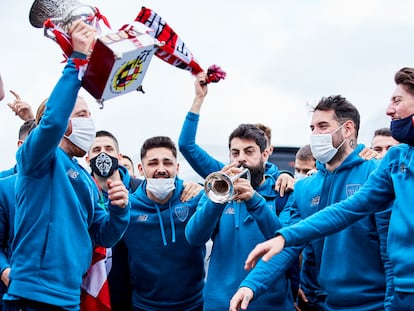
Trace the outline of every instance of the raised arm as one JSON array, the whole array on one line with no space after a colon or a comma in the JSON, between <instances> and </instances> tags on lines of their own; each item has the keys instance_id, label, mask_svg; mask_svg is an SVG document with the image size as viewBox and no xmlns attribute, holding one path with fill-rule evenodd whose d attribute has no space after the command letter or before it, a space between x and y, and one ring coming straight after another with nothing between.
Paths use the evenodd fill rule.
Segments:
<instances>
[{"instance_id":1,"label":"raised arm","mask_svg":"<svg viewBox=\"0 0 414 311\"><path fill-rule=\"evenodd\" d=\"M205 73L198 74L194 84L195 88L195 96L191 107L187 115L182 127L178 142L179 150L195 172L204 178L211 173L220 170L224 165L223 163L215 159L197 144L196 143L196 136L201 107L207 94L207 85L201 82L206 81L207 77Z\"/></svg>"},{"instance_id":2,"label":"raised arm","mask_svg":"<svg viewBox=\"0 0 414 311\"><path fill-rule=\"evenodd\" d=\"M307 218L291 226L281 229L276 237L257 245L249 255L246 261L245 269L250 269L255 266L258 260L263 257L263 261L268 261L275 255L281 252L286 245L300 245L308 241L324 237L342 230L363 217L383 208L395 198L393 190L393 183L390 177L387 165L384 158L379 166L369 177L366 183L362 186L360 190L347 199L335 204L329 206Z\"/></svg>"},{"instance_id":3,"label":"raised arm","mask_svg":"<svg viewBox=\"0 0 414 311\"><path fill-rule=\"evenodd\" d=\"M81 86L81 82L79 78L78 60L85 60L95 35L96 29L79 20L74 22L71 28L70 33L74 50L65 67L62 75L56 85L47 101L45 111L43 116L39 123L25 142L18 151L17 155L18 171L25 174L38 173L42 165L48 165L54 154L67 128L69 118L75 105L78 96L78 92Z\"/></svg>"}]
</instances>

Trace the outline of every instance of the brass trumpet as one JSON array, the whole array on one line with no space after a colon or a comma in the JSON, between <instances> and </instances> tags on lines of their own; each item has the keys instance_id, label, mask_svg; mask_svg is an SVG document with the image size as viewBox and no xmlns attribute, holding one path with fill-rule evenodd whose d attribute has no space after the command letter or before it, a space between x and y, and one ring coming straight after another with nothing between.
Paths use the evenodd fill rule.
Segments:
<instances>
[{"instance_id":1,"label":"brass trumpet","mask_svg":"<svg viewBox=\"0 0 414 311\"><path fill-rule=\"evenodd\" d=\"M248 168L244 168L241 172L233 176L230 176L222 172L215 172L208 175L205 180L204 189L206 194L210 200L216 203L225 203L231 201L234 197L234 181L239 178L245 175L247 179L250 183L250 172Z\"/></svg>"}]
</instances>

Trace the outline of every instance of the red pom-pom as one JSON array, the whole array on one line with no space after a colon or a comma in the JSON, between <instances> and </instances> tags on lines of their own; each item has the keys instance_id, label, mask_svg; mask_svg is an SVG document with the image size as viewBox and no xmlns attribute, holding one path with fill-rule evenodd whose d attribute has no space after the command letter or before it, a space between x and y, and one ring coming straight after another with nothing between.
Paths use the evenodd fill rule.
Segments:
<instances>
[{"instance_id":1,"label":"red pom-pom","mask_svg":"<svg viewBox=\"0 0 414 311\"><path fill-rule=\"evenodd\" d=\"M207 73L208 78L207 83L215 82L213 83L215 83L223 79L225 79L226 75L226 74L219 66L215 65L212 65L208 68Z\"/></svg>"}]
</instances>

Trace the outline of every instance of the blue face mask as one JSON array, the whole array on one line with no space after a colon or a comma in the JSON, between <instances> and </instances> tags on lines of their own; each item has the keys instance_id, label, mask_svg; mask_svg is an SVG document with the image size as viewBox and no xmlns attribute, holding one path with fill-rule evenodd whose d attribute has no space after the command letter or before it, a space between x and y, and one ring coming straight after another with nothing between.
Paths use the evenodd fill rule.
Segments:
<instances>
[{"instance_id":1,"label":"blue face mask","mask_svg":"<svg viewBox=\"0 0 414 311\"><path fill-rule=\"evenodd\" d=\"M392 120L391 123L390 127L391 133L393 138L402 143L405 143L411 146L414 146L414 114L408 117L396 120Z\"/></svg>"}]
</instances>

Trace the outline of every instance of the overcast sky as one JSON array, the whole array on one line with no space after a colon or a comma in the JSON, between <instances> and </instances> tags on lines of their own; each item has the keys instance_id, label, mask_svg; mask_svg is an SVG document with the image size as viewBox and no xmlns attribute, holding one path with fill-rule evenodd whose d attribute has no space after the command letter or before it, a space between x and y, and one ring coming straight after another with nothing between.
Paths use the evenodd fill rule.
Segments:
<instances>
[{"instance_id":1,"label":"overcast sky","mask_svg":"<svg viewBox=\"0 0 414 311\"><path fill-rule=\"evenodd\" d=\"M226 155L228 134L239 124L260 122L271 126L273 133L273 144L277 146L299 146L309 143L309 104L314 104L323 96L341 94L357 106L361 114L360 142L369 144L374 129L390 125L384 111L394 87L393 74L403 66L414 66L414 2L407 0L382 1L358 0L316 0L288 1L270 0L248 1L224 0L195 1L185 0L167 1L95 0L81 3L95 5L108 18L114 30L134 20L142 5L151 8L164 18L186 44L204 70L213 63L220 66L228 73L225 80L209 86L209 93L202 109L197 141L214 153L221 148ZM122 152L132 156L137 163L140 146L146 138L156 135L167 135L177 141L181 126L194 96L193 78L189 72L173 67L154 56L143 82L144 94L133 92L106 101L104 109L99 110L95 99L82 89L81 93L89 102L97 128L111 131L118 137ZM33 0L2 1L0 12L2 39L0 70L7 90L15 90L36 109L41 101L47 97L61 74L63 68L61 48L51 40L43 37L43 31L30 25L28 16ZM18 129L21 123L5 105L13 100L13 96L9 93L0 104L1 139L0 170L14 165Z\"/></svg>"}]
</instances>

